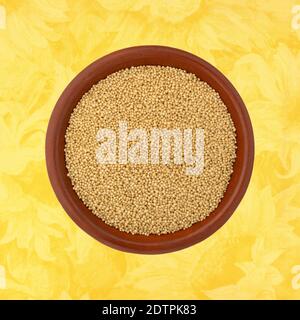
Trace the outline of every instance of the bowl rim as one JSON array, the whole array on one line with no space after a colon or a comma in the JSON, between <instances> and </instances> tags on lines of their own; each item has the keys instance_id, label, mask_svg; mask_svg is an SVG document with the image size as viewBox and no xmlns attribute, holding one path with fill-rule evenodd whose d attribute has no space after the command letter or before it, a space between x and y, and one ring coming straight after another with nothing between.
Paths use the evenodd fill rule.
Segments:
<instances>
[{"instance_id":1,"label":"bowl rim","mask_svg":"<svg viewBox=\"0 0 300 320\"><path fill-rule=\"evenodd\" d=\"M115 249L127 252L145 254L155 254L171 252L183 249L193 245L207 238L221 228L231 216L241 201L247 189L252 174L254 159L254 139L253 130L248 112L244 103L238 92L231 83L222 73L209 63L201 58L193 54L177 48L157 45L142 45L121 49L108 54L100 58L93 62L81 71L67 86L59 98L52 112L47 128L45 149L46 163L48 175L53 189L60 203L66 212L77 225L87 233L97 240ZM57 169L59 160L57 148L58 144L59 121L62 111L67 100L71 96L73 91L82 81L86 81L94 71L96 69L104 65L113 61L117 61L131 54L139 54L146 50L150 53L159 50L171 55L176 55L183 58L188 59L200 65L228 91L238 107L243 129L246 137L243 155L244 161L242 165L241 174L230 197L222 211L210 219L207 223L199 225L198 228L189 227L186 231L193 228L193 232L188 233L182 238L169 238L164 235L149 237L157 238L157 242L146 242L140 240L150 236L125 236L126 232L116 231L128 238L121 238L115 232L111 232L113 227L107 225L100 227L90 222L81 211L75 203L74 199L74 195L67 191L63 182L67 177L60 174Z\"/></svg>"}]
</instances>

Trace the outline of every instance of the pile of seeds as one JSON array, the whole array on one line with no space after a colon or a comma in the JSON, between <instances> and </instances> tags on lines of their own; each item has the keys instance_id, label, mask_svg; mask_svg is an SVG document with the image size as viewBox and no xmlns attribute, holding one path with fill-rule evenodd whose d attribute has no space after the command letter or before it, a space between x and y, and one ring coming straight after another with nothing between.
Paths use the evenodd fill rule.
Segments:
<instances>
[{"instance_id":1,"label":"pile of seeds","mask_svg":"<svg viewBox=\"0 0 300 320\"><path fill-rule=\"evenodd\" d=\"M65 157L68 173L75 191L89 209L106 223L123 231L135 234L164 234L187 228L193 224L204 219L217 207L225 192L231 176L236 155L236 138L234 125L226 107L217 93L207 83L200 80L195 75L176 68L156 66L139 66L113 73L92 87L82 98L72 113L66 133ZM185 175L185 165L167 164L98 164L96 157L96 151L99 146L96 136L99 128L110 128L117 131L120 121L126 121L129 128L144 128L150 131L153 128L202 128L204 132L204 169L201 175Z\"/></svg>"}]
</instances>

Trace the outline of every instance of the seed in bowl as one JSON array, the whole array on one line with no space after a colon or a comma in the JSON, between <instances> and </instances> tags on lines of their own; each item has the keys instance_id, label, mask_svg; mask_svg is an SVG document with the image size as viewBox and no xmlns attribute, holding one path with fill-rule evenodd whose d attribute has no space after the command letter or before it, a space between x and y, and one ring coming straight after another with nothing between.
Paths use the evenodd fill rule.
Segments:
<instances>
[{"instance_id":1,"label":"seed in bowl","mask_svg":"<svg viewBox=\"0 0 300 320\"><path fill-rule=\"evenodd\" d=\"M157 66L140 66L121 70L110 75L93 86L82 98L72 112L65 136L65 149L66 167L74 189L78 196L91 211L109 225L129 233L146 235L171 233L186 228L204 219L215 210L223 197L231 176L236 155L236 137L234 124L225 105L216 91L193 74L177 68Z\"/></svg>"}]
</instances>

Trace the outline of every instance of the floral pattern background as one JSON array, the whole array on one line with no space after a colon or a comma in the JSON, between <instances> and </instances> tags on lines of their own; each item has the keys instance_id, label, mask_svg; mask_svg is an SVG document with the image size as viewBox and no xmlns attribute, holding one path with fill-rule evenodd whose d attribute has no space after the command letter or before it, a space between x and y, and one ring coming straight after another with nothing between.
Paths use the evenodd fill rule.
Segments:
<instances>
[{"instance_id":1,"label":"floral pattern background","mask_svg":"<svg viewBox=\"0 0 300 320\"><path fill-rule=\"evenodd\" d=\"M224 0L94 0L90 1L52 0L0 0L0 6L6 10L5 27L0 29L0 269L0 299L174 299L300 299L300 293L300 116L300 32L291 27L292 7L300 2L290 0L254 1ZM184 49L202 57L217 67L232 81L245 101L253 123L256 143L255 166L250 186L238 209L226 225L204 242L179 252L157 256L147 256L122 253L100 244L78 228L65 213L56 199L48 180L45 164L44 147L47 124L52 110L60 94L71 79L92 61L116 49L140 44L162 44Z\"/></svg>"}]
</instances>

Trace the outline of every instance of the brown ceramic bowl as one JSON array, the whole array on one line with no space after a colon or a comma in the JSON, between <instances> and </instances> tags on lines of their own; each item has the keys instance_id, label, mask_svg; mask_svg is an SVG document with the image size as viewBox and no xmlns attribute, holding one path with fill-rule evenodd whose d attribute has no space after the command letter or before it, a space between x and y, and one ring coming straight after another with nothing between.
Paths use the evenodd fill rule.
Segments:
<instances>
[{"instance_id":1,"label":"brown ceramic bowl","mask_svg":"<svg viewBox=\"0 0 300 320\"><path fill-rule=\"evenodd\" d=\"M231 83L226 79L224 75L207 62L192 54L178 49L160 46L141 46L128 48L114 52L97 60L82 71L74 78L61 95L54 109L49 122L46 140L46 159L48 172L51 183L58 199L65 210L78 226L99 241L111 247L128 252L150 254L165 253L185 248L199 242L213 234L217 230L229 219L241 200L247 188L253 167L254 151L254 141L251 123L245 106L240 96ZM203 221L196 223L187 229L164 235L152 235L148 236L128 234L106 224L92 213L83 203L72 188L71 182L67 175L64 156L65 134L71 112L83 95L96 83L110 74L124 68L140 65L155 65L170 66L183 69L196 75L201 79L205 81L218 92L229 111L237 131L237 156L234 166L234 170L226 192L220 204L210 216Z\"/></svg>"}]
</instances>

